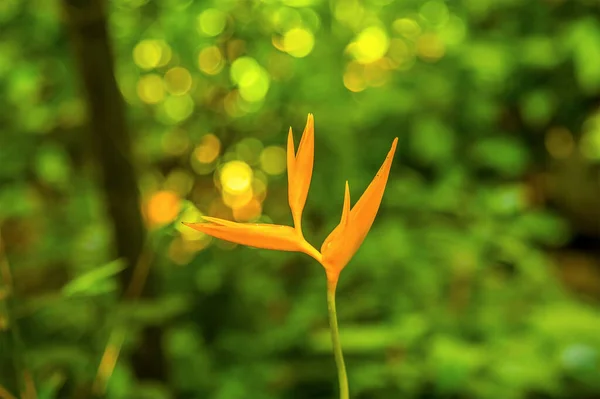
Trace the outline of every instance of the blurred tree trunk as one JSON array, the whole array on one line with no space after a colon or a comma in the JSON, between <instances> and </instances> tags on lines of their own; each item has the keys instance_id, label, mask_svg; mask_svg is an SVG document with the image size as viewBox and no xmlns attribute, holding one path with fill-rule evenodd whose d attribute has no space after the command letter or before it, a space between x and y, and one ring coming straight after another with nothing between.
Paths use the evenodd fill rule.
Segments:
<instances>
[{"instance_id":1,"label":"blurred tree trunk","mask_svg":"<svg viewBox=\"0 0 600 399\"><path fill-rule=\"evenodd\" d=\"M66 21L69 27L71 40L80 78L87 100L90 141L101 176L107 211L112 221L117 255L127 261L128 267L121 275L121 287L124 293L132 279L134 269L143 248L145 237L145 231L139 209L139 194L131 154L131 141L127 131L124 102L116 82L113 65L114 61L107 30L106 4L105 0L62 0ZM164 363L160 346L160 330L153 328L145 329L139 351L133 355L133 365L137 376L141 379L165 380ZM152 276L150 275L142 295L148 298L152 293Z\"/></svg>"},{"instance_id":2,"label":"blurred tree trunk","mask_svg":"<svg viewBox=\"0 0 600 399\"><path fill-rule=\"evenodd\" d=\"M16 395L22 388L22 382L18 372L23 369L19 351L23 349L18 344L18 339L10 313L10 302L12 293L12 279L10 269L4 253L4 247L0 229L0 355L0 398L9 397L10 392Z\"/></svg>"}]
</instances>

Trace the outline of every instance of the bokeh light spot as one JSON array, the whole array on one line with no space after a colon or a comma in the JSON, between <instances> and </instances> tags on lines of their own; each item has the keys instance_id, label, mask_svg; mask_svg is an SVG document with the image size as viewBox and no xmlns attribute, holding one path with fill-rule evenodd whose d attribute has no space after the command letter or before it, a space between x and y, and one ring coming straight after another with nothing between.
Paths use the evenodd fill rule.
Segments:
<instances>
[{"instance_id":1,"label":"bokeh light spot","mask_svg":"<svg viewBox=\"0 0 600 399\"><path fill-rule=\"evenodd\" d=\"M150 104L156 104L160 102L164 99L165 95L164 85L162 79L159 75L153 74L143 75L138 81L137 86L137 94L140 99L145 103Z\"/></svg>"},{"instance_id":2,"label":"bokeh light spot","mask_svg":"<svg viewBox=\"0 0 600 399\"><path fill-rule=\"evenodd\" d=\"M336 19L350 26L357 26L360 22L365 14L365 9L358 0L351 0L349 1L338 1L335 6L334 13Z\"/></svg>"},{"instance_id":3,"label":"bokeh light spot","mask_svg":"<svg viewBox=\"0 0 600 399\"><path fill-rule=\"evenodd\" d=\"M157 40L157 44L161 49L161 56L157 67L161 67L166 65L171 61L172 55L172 51L170 46L163 40Z\"/></svg>"},{"instance_id":4,"label":"bokeh light spot","mask_svg":"<svg viewBox=\"0 0 600 399\"><path fill-rule=\"evenodd\" d=\"M354 43L352 44L351 49L355 59L360 63L367 64L375 61L384 56L388 49L389 45L389 38L386 32L380 27L373 26L365 29L358 36Z\"/></svg>"},{"instance_id":5,"label":"bokeh light spot","mask_svg":"<svg viewBox=\"0 0 600 399\"><path fill-rule=\"evenodd\" d=\"M247 222L255 220L261 216L262 210L262 205L256 198L252 198L244 205L233 209L233 215L235 220L239 222Z\"/></svg>"},{"instance_id":6,"label":"bokeh light spot","mask_svg":"<svg viewBox=\"0 0 600 399\"><path fill-rule=\"evenodd\" d=\"M403 70L409 69L414 63L415 55L413 51L406 42L402 39L391 39L388 54L394 68L398 69Z\"/></svg>"},{"instance_id":7,"label":"bokeh light spot","mask_svg":"<svg viewBox=\"0 0 600 399\"><path fill-rule=\"evenodd\" d=\"M251 188L253 177L253 172L250 166L246 163L242 161L230 161L223 166L220 173L220 180L223 191L232 194L239 194L243 193Z\"/></svg>"},{"instance_id":8,"label":"bokeh light spot","mask_svg":"<svg viewBox=\"0 0 600 399\"><path fill-rule=\"evenodd\" d=\"M303 25L307 27L312 33L318 31L321 26L321 18L319 14L313 9L309 7L305 7L300 9L300 13L302 18Z\"/></svg>"},{"instance_id":9,"label":"bokeh light spot","mask_svg":"<svg viewBox=\"0 0 600 399\"><path fill-rule=\"evenodd\" d=\"M185 266L193 260L195 254L205 248L211 243L212 239L210 236L204 235L200 236L200 235L193 236L195 230L180 223L181 228L178 225L178 230L182 233L180 237L175 237L170 244L167 252L170 259L174 264L181 266ZM184 233L185 229L192 230L192 233Z\"/></svg>"},{"instance_id":10,"label":"bokeh light spot","mask_svg":"<svg viewBox=\"0 0 600 399\"><path fill-rule=\"evenodd\" d=\"M254 79L251 84L240 86L240 96L245 100L249 102L257 102L263 100L267 93L269 88L270 82L269 76L265 70L261 69L255 81Z\"/></svg>"},{"instance_id":11,"label":"bokeh light spot","mask_svg":"<svg viewBox=\"0 0 600 399\"><path fill-rule=\"evenodd\" d=\"M289 29L295 27L302 25L302 18L299 12L295 8L282 6L272 12L270 17L274 30L280 33L284 32Z\"/></svg>"},{"instance_id":12,"label":"bokeh light spot","mask_svg":"<svg viewBox=\"0 0 600 399\"><path fill-rule=\"evenodd\" d=\"M182 96L171 96L166 99L163 104L166 115L174 122L179 122L183 121L189 117L192 113L194 108L194 103L191 97L187 94Z\"/></svg>"},{"instance_id":13,"label":"bokeh light spot","mask_svg":"<svg viewBox=\"0 0 600 399\"><path fill-rule=\"evenodd\" d=\"M456 16L452 15L449 20L440 31L440 34L447 45L458 45L462 43L465 39L467 32L467 28L464 21L460 18ZM535 49L539 48L537 45Z\"/></svg>"},{"instance_id":14,"label":"bokeh light spot","mask_svg":"<svg viewBox=\"0 0 600 399\"><path fill-rule=\"evenodd\" d=\"M278 35L272 35L271 41L273 46L278 50L283 52L287 51L285 49L285 46L283 42L283 37L282 37Z\"/></svg>"},{"instance_id":15,"label":"bokeh light spot","mask_svg":"<svg viewBox=\"0 0 600 399\"><path fill-rule=\"evenodd\" d=\"M259 202L263 202L265 200L267 193L267 183L266 179L259 178L261 173L259 170L255 175L252 185L253 192L254 198L256 198Z\"/></svg>"},{"instance_id":16,"label":"bokeh light spot","mask_svg":"<svg viewBox=\"0 0 600 399\"><path fill-rule=\"evenodd\" d=\"M415 39L421 34L422 30L419 24L414 20L410 18L401 18L394 21L392 25L393 29L400 34L405 37L411 39Z\"/></svg>"},{"instance_id":17,"label":"bokeh light spot","mask_svg":"<svg viewBox=\"0 0 600 399\"><path fill-rule=\"evenodd\" d=\"M203 215L199 209L195 205L188 201L186 201L184 205L185 210L181 213L180 220L191 223L195 223L203 221L202 217ZM201 232L191 228L181 223L177 223L176 228L184 239L192 241L203 240L207 239L209 236Z\"/></svg>"},{"instance_id":18,"label":"bokeh light spot","mask_svg":"<svg viewBox=\"0 0 600 399\"><path fill-rule=\"evenodd\" d=\"M301 58L307 56L312 51L315 42L313 33L306 29L302 28L295 28L286 32L283 38L283 47L286 52L294 57Z\"/></svg>"},{"instance_id":19,"label":"bokeh light spot","mask_svg":"<svg viewBox=\"0 0 600 399\"><path fill-rule=\"evenodd\" d=\"M416 44L417 53L424 61L434 62L438 60L444 56L445 52L445 45L436 34L432 33L426 33L419 37Z\"/></svg>"},{"instance_id":20,"label":"bokeh light spot","mask_svg":"<svg viewBox=\"0 0 600 399\"><path fill-rule=\"evenodd\" d=\"M224 108L228 115L232 117L238 117L242 116L246 113L243 109L242 104L244 100L241 98L238 90L232 90L225 96L223 100L223 104Z\"/></svg>"},{"instance_id":21,"label":"bokeh light spot","mask_svg":"<svg viewBox=\"0 0 600 399\"><path fill-rule=\"evenodd\" d=\"M214 162L220 154L221 147L221 143L218 137L213 134L207 134L202 137L198 146L195 148L194 153L195 158L201 163L206 164Z\"/></svg>"},{"instance_id":22,"label":"bokeh light spot","mask_svg":"<svg viewBox=\"0 0 600 399\"><path fill-rule=\"evenodd\" d=\"M344 74L343 79L344 86L349 90L353 92L358 92L362 91L366 89L367 85L366 81L364 77L364 67L356 62L352 62L348 64L348 65Z\"/></svg>"},{"instance_id":23,"label":"bokeh light spot","mask_svg":"<svg viewBox=\"0 0 600 399\"><path fill-rule=\"evenodd\" d=\"M227 15L223 12L217 9L207 9L198 16L198 23L197 28L199 33L208 36L216 36L223 32L225 28L227 19Z\"/></svg>"},{"instance_id":24,"label":"bokeh light spot","mask_svg":"<svg viewBox=\"0 0 600 399\"><path fill-rule=\"evenodd\" d=\"M258 74L261 67L256 61L256 60L250 57L239 57L232 63L230 71L231 79L233 82L239 85L250 84L254 80Z\"/></svg>"},{"instance_id":25,"label":"bokeh light spot","mask_svg":"<svg viewBox=\"0 0 600 399\"><path fill-rule=\"evenodd\" d=\"M421 6L420 11L420 16L430 24L434 26L442 26L449 21L449 12L446 4L441 1L437 0L433 0L425 3Z\"/></svg>"},{"instance_id":26,"label":"bokeh light spot","mask_svg":"<svg viewBox=\"0 0 600 399\"><path fill-rule=\"evenodd\" d=\"M187 170L178 168L171 171L168 175L163 185L166 190L172 191L183 197L189 194L193 186L194 182L193 175Z\"/></svg>"},{"instance_id":27,"label":"bokeh light spot","mask_svg":"<svg viewBox=\"0 0 600 399\"><path fill-rule=\"evenodd\" d=\"M150 225L162 225L171 222L177 218L181 208L181 201L179 196L175 192L165 190L159 191L153 194L148 201L146 211L147 218Z\"/></svg>"},{"instance_id":28,"label":"bokeh light spot","mask_svg":"<svg viewBox=\"0 0 600 399\"><path fill-rule=\"evenodd\" d=\"M261 169L266 173L270 175L278 175L282 173L286 170L286 150L281 147L277 146L269 146L264 149L261 153L260 157L260 161Z\"/></svg>"},{"instance_id":29,"label":"bokeh light spot","mask_svg":"<svg viewBox=\"0 0 600 399\"><path fill-rule=\"evenodd\" d=\"M151 69L165 65L170 61L171 55L171 49L164 41L147 39L139 42L135 47L133 51L133 56L135 64L142 69Z\"/></svg>"},{"instance_id":30,"label":"bokeh light spot","mask_svg":"<svg viewBox=\"0 0 600 399\"><path fill-rule=\"evenodd\" d=\"M189 71L182 67L175 67L168 70L165 74L164 80L167 91L173 95L182 95L187 93L191 89L192 83L192 77Z\"/></svg>"},{"instance_id":31,"label":"bokeh light spot","mask_svg":"<svg viewBox=\"0 0 600 399\"><path fill-rule=\"evenodd\" d=\"M243 207L251 201L253 197L252 187L248 186L244 191L238 192L231 192L224 190L222 192L222 199L225 205L226 205L233 210Z\"/></svg>"},{"instance_id":32,"label":"bokeh light spot","mask_svg":"<svg viewBox=\"0 0 600 399\"><path fill-rule=\"evenodd\" d=\"M245 100L249 102L257 102L263 100L269 88L270 82L269 76L265 69L261 66L252 57L240 57L234 61L231 67L231 78L239 87L239 95Z\"/></svg>"},{"instance_id":33,"label":"bokeh light spot","mask_svg":"<svg viewBox=\"0 0 600 399\"><path fill-rule=\"evenodd\" d=\"M253 165L259 162L259 158L264 146L261 141L255 138L251 137L241 140L235 147L235 152L237 159L241 160L249 164L249 165Z\"/></svg>"},{"instance_id":34,"label":"bokeh light spot","mask_svg":"<svg viewBox=\"0 0 600 399\"><path fill-rule=\"evenodd\" d=\"M140 78L139 71L137 66L131 65L134 68L123 68L119 70L115 71L115 77L121 93L125 101L129 104L138 104L140 98L137 91L138 87L137 86Z\"/></svg>"},{"instance_id":35,"label":"bokeh light spot","mask_svg":"<svg viewBox=\"0 0 600 399\"><path fill-rule=\"evenodd\" d=\"M219 48L215 46L211 46L205 48L201 50L198 56L198 68L204 73L210 75L214 75L218 74L222 70L225 63L221 52Z\"/></svg>"},{"instance_id":36,"label":"bokeh light spot","mask_svg":"<svg viewBox=\"0 0 600 399\"><path fill-rule=\"evenodd\" d=\"M377 61L369 64L364 65L364 77L368 85L372 87L380 87L386 84L389 78L389 70L393 65L391 61L387 57L383 57Z\"/></svg>"}]
</instances>

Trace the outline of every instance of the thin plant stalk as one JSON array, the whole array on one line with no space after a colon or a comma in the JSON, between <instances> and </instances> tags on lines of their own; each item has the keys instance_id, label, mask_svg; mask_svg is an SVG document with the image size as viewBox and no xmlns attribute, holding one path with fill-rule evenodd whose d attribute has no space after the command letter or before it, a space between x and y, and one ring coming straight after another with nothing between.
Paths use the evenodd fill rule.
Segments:
<instances>
[{"instance_id":1,"label":"thin plant stalk","mask_svg":"<svg viewBox=\"0 0 600 399\"><path fill-rule=\"evenodd\" d=\"M339 334L336 309L335 298L337 279L328 279L327 290L328 314L333 348L338 375L340 399L349 399L349 392L348 381Z\"/></svg>"}]
</instances>

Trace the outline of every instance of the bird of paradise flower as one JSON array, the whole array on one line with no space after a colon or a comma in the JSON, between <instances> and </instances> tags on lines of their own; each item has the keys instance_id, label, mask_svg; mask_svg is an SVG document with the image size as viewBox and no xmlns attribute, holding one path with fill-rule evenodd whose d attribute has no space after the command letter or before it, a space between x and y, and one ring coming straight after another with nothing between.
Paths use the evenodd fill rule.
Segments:
<instances>
[{"instance_id":1,"label":"bird of paradise flower","mask_svg":"<svg viewBox=\"0 0 600 399\"><path fill-rule=\"evenodd\" d=\"M340 399L349 399L348 381L339 336L335 299L336 288L340 273L360 247L373 223L381 203L397 144L398 138L395 138L385 160L372 181L356 204L351 208L348 182L346 180L343 208L340 222L325 240L319 252L304 237L301 225L302 214L306 201L312 176L314 159L314 116L309 114L297 153L295 153L292 129L289 130L287 148L288 198L293 218L294 227L274 224L239 223L211 217L203 217L208 223L183 223L188 226L211 236L239 244L266 249L302 252L314 258L324 267L327 279L327 296L329 319L333 348L338 374Z\"/></svg>"}]
</instances>

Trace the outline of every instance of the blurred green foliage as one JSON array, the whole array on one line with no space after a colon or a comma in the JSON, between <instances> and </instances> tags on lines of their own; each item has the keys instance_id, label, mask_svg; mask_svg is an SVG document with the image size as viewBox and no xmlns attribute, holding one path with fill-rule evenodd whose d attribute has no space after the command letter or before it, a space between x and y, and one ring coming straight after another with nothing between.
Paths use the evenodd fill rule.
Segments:
<instances>
[{"instance_id":1,"label":"blurred green foliage","mask_svg":"<svg viewBox=\"0 0 600 399\"><path fill-rule=\"evenodd\" d=\"M298 134L309 111L316 115L316 165L304 223L307 239L317 245L339 221L345 178L350 180L351 197L357 199L375 173L395 135L401 142L380 213L365 243L340 278L338 312L353 398L588 398L600 395L600 286L594 248L571 257L573 238L583 235L598 241L598 162L600 158L600 9L597 0L452 0L283 0L279 1L109 0L108 22L116 59L116 76L126 107L143 201L140 207L150 232L146 252L160 283L156 297L125 304L119 298L118 275L127 265L114 258L112 234L88 141L86 106L58 0L0 1L0 224L5 255L0 261L0 385L13 392L31 376L39 398L85 397L80 391L95 380L108 343L114 365L105 398L330 398L335 396L335 370L328 336L323 271L306 256L242 248L205 238L179 224L198 221L201 214L290 224L283 153L288 125ZM139 345L139 331L146 325L160 328L168 375L164 382L137 379L128 355Z\"/></svg>"}]
</instances>

